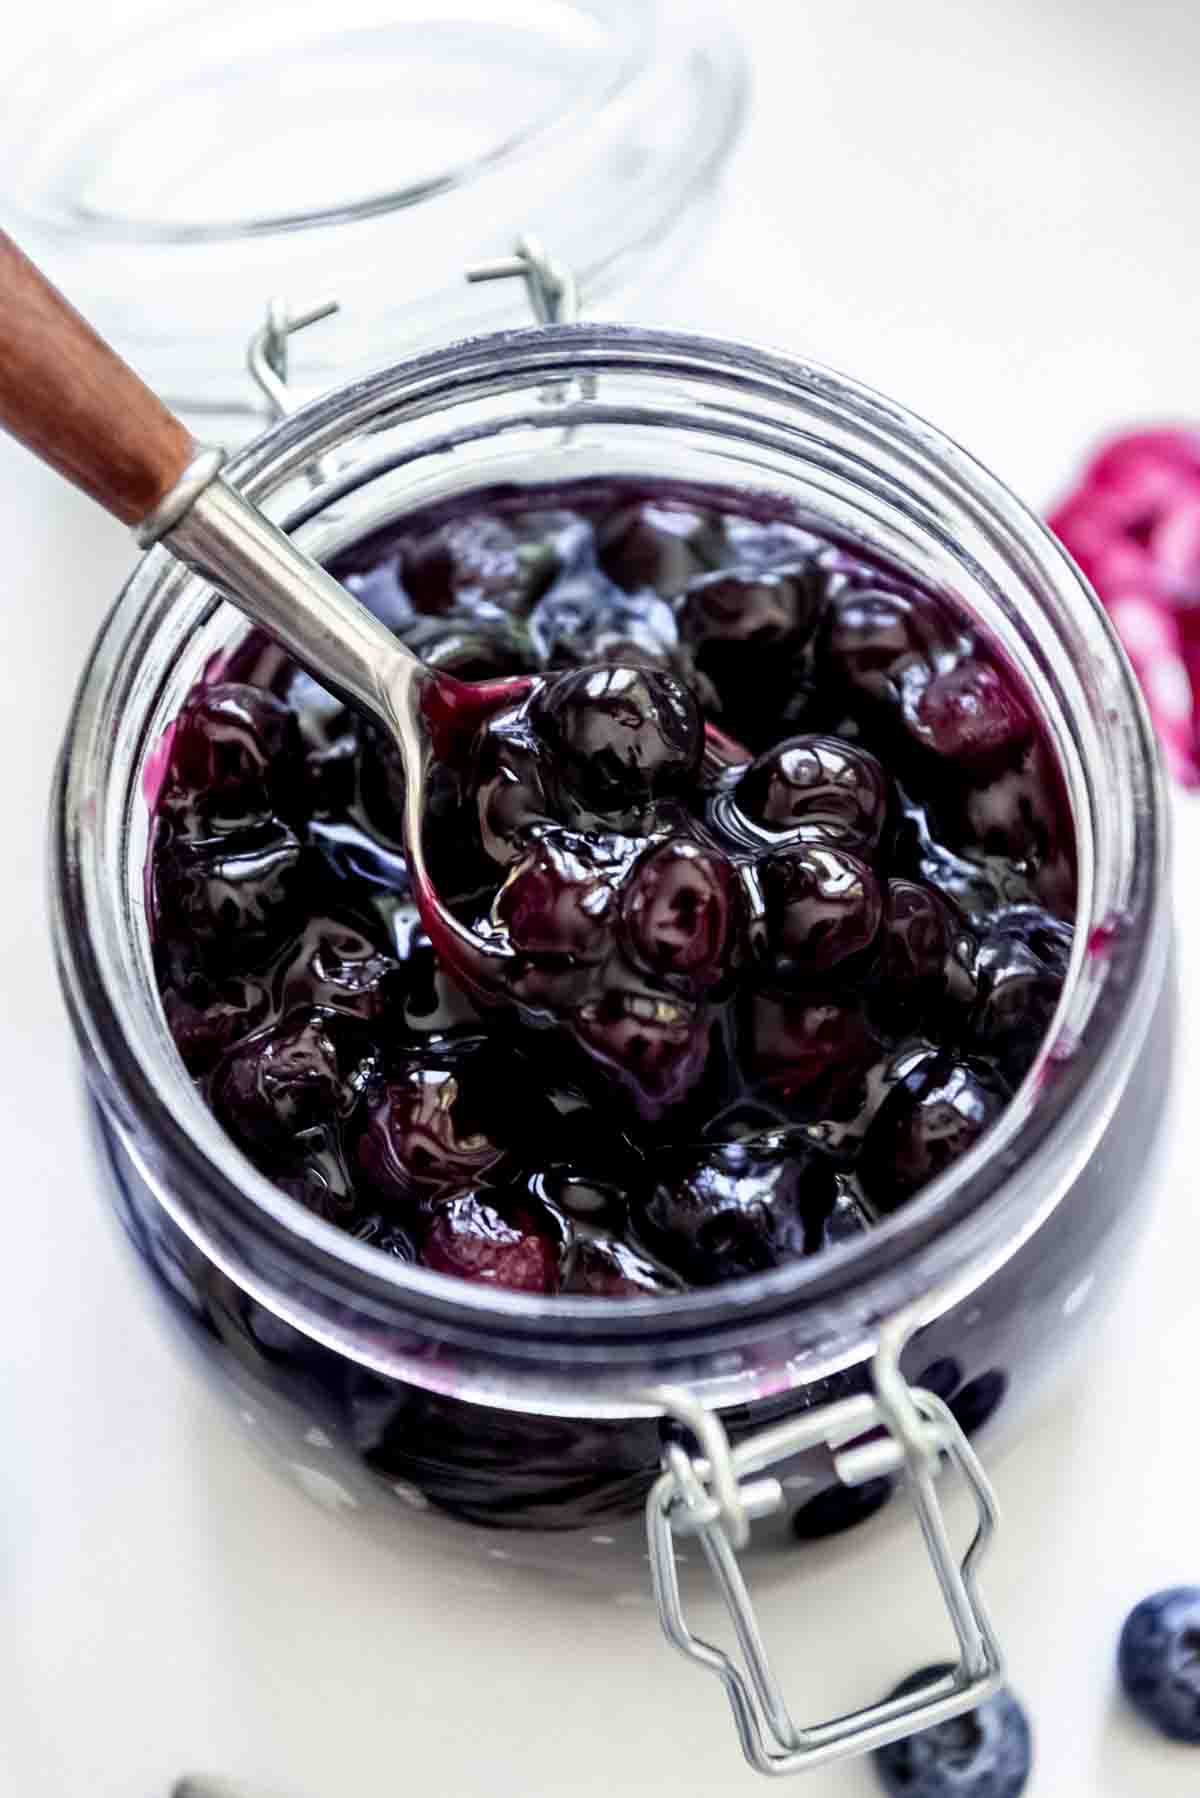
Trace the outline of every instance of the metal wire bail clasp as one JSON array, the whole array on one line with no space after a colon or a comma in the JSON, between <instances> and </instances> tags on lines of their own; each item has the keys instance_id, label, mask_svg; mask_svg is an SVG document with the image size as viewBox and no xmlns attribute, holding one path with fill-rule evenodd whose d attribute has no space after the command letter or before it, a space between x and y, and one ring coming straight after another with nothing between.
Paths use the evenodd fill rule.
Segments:
<instances>
[{"instance_id":1,"label":"metal wire bail clasp","mask_svg":"<svg viewBox=\"0 0 1200 1798\"><path fill-rule=\"evenodd\" d=\"M580 301L577 281L572 270L550 254L540 240L529 232L517 237L513 256L478 264L466 269L466 280L472 284L519 277L524 283L529 304L538 326L572 325L579 321ZM578 373L568 379L549 382L541 389L541 399L547 405L561 408L581 400L589 400L595 396L595 375ZM563 444L571 441L574 432L569 426L564 432Z\"/></svg>"},{"instance_id":2,"label":"metal wire bail clasp","mask_svg":"<svg viewBox=\"0 0 1200 1798\"><path fill-rule=\"evenodd\" d=\"M538 238L526 233L518 237L513 256L479 264L467 269L466 277L470 284L517 277L524 279L531 308L539 324L569 324L577 321L579 314L579 297L574 273L564 264L550 256Z\"/></svg>"},{"instance_id":3,"label":"metal wire bail clasp","mask_svg":"<svg viewBox=\"0 0 1200 1798\"><path fill-rule=\"evenodd\" d=\"M276 298L269 301L264 322L248 341L246 357L248 371L266 400L275 422L289 415L296 409L297 402L288 385L289 341L291 335L339 312L339 301L329 300L300 313L293 314L285 301Z\"/></svg>"},{"instance_id":4,"label":"metal wire bail clasp","mask_svg":"<svg viewBox=\"0 0 1200 1798\"><path fill-rule=\"evenodd\" d=\"M268 302L264 323L250 336L246 351L247 369L267 403L273 423L292 415L299 403L289 386L289 340L293 334L338 313L341 304L336 300L328 300L296 314L283 299L275 298ZM315 461L306 472L311 483L315 488L336 471L334 458L326 456Z\"/></svg>"},{"instance_id":5,"label":"metal wire bail clasp","mask_svg":"<svg viewBox=\"0 0 1200 1798\"><path fill-rule=\"evenodd\" d=\"M646 1500L649 1557L660 1621L668 1639L680 1652L722 1679L745 1757L758 1772L774 1776L793 1774L871 1750L959 1715L983 1702L1002 1682L1003 1660L976 1584L977 1566L996 1525L995 1499L979 1461L944 1402L926 1390L909 1388L898 1368L899 1351L908 1332L883 1334L873 1370L875 1388L770 1427L732 1446L718 1418L682 1388L660 1388L652 1395L667 1415L690 1430L699 1452L694 1455L676 1441L665 1445L662 1472ZM801 1451L824 1444L831 1450L837 1476L848 1486L898 1470L904 1475L960 1647L955 1669L913 1692L822 1723L802 1727L794 1722L767 1652L738 1559L753 1521L783 1506L783 1488L768 1470ZM683 1612L675 1540L681 1534L697 1536L734 1627L740 1660L692 1634ZM977 1529L960 1562L951 1545L933 1481L947 1462L958 1471L976 1503Z\"/></svg>"}]
</instances>

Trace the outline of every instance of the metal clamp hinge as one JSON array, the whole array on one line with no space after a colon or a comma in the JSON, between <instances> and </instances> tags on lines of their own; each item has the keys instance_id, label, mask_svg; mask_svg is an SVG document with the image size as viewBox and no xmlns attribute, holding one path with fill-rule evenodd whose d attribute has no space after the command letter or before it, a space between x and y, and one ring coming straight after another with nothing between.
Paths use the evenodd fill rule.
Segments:
<instances>
[{"instance_id":1,"label":"metal clamp hinge","mask_svg":"<svg viewBox=\"0 0 1200 1798\"><path fill-rule=\"evenodd\" d=\"M289 386L289 345L291 336L340 312L340 302L328 300L296 313L282 297L269 301L263 323L251 334L246 351L247 369L264 400L272 421L277 423L297 410L297 399ZM518 236L513 255L466 269L467 282L478 283L517 277L524 281L533 316L539 325L574 324L579 316L579 294L573 271L550 255L538 239L529 233ZM576 390L589 392L593 383L589 380L555 384L546 394L557 402ZM314 465L317 476L323 472L323 464Z\"/></svg>"},{"instance_id":2,"label":"metal clamp hinge","mask_svg":"<svg viewBox=\"0 0 1200 1798\"><path fill-rule=\"evenodd\" d=\"M654 1395L660 1407L694 1434L700 1452L695 1457L676 1441L664 1449L664 1469L646 1501L650 1562L660 1622L677 1650L722 1679L745 1757L757 1771L772 1776L788 1775L869 1751L975 1708L1002 1683L1002 1658L976 1583L977 1566L996 1525L996 1507L989 1482L956 1420L937 1396L906 1385L893 1358L881 1356L876 1368L876 1392L853 1396L762 1431L731 1447L718 1418L682 1389L661 1389ZM824 1443L832 1452L837 1476L849 1486L894 1470L903 1472L958 1641L959 1662L951 1672L900 1698L891 1698L827 1722L801 1727L794 1722L771 1664L737 1558L753 1520L783 1507L783 1488L768 1471L789 1457ZM676 1536L697 1536L734 1627L742 1662L691 1633L683 1612L677 1567ZM955 1468L972 1494L978 1515L976 1532L960 1562L952 1547L933 1482L946 1462Z\"/></svg>"},{"instance_id":3,"label":"metal clamp hinge","mask_svg":"<svg viewBox=\"0 0 1200 1798\"><path fill-rule=\"evenodd\" d=\"M575 323L579 315L579 294L574 274L567 266L551 256L539 240L531 234L525 232L517 238L513 255L495 261L473 265L466 272L467 282L476 283L518 277L525 283L530 305L537 322L541 325Z\"/></svg>"},{"instance_id":4,"label":"metal clamp hinge","mask_svg":"<svg viewBox=\"0 0 1200 1798\"><path fill-rule=\"evenodd\" d=\"M249 340L246 353L247 368L266 402L273 421L278 422L296 410L296 400L288 385L289 367L289 340L292 335L339 312L339 301L329 300L295 314L284 300L275 297L268 304L264 321Z\"/></svg>"},{"instance_id":5,"label":"metal clamp hinge","mask_svg":"<svg viewBox=\"0 0 1200 1798\"><path fill-rule=\"evenodd\" d=\"M289 384L290 338L295 334L340 312L340 303L333 298L296 313L284 299L274 297L268 304L263 324L253 333L247 345L246 356L247 369L265 400L272 422L276 424L297 411L298 401ZM316 459L306 472L311 486L317 488L337 475L337 463L333 455Z\"/></svg>"}]
</instances>

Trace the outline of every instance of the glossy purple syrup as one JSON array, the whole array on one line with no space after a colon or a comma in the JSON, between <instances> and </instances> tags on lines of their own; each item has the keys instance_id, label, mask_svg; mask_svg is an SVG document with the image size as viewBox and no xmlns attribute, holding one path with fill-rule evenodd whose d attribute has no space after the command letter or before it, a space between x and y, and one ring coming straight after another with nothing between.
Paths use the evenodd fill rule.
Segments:
<instances>
[{"instance_id":1,"label":"glossy purple syrup","mask_svg":"<svg viewBox=\"0 0 1200 1798\"><path fill-rule=\"evenodd\" d=\"M496 715L432 785L426 843L435 884L458 916L511 953L508 1003L480 1012L449 979L419 926L399 837L401 773L391 746L257 635L191 695L166 748L149 873L163 1003L181 1054L227 1130L259 1167L298 1201L386 1252L454 1275L530 1292L640 1296L711 1284L844 1243L892 1211L980 1138L1031 1064L1055 1006L1071 948L1073 841L1057 770L1025 697L958 611L910 581L735 495L606 483L489 492L422 514L343 557L334 571L431 664L472 681L545 674L530 699ZM729 768L702 759L705 720L725 734Z\"/></svg>"}]
</instances>

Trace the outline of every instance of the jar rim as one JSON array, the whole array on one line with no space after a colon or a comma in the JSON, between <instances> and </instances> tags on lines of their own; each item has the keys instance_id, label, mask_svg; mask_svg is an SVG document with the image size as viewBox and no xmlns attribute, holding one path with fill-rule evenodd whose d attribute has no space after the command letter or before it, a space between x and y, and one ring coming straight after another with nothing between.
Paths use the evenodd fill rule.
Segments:
<instances>
[{"instance_id":1,"label":"jar rim","mask_svg":"<svg viewBox=\"0 0 1200 1798\"><path fill-rule=\"evenodd\" d=\"M1056 1166L1073 1171L1093 1143L1136 1056L1165 966L1166 802L1152 730L1135 678L1097 599L1062 547L999 480L917 415L830 369L729 340L623 326L585 324L491 334L410 359L307 405L258 439L229 463L229 476L257 499L382 414L428 416L449 393L500 380L560 381L621 366L658 378L678 372L713 378L743 397L758 393L832 412L967 505L1021 552L1022 565L1066 605L1106 675L1108 744L1129 789L1114 796L1128 814L1109 846L1129 859L1119 872L1125 898L1118 927L1102 909L1103 891L1094 886L1058 1018L1029 1076L986 1140L860 1241L774 1270L678 1295L643 1299L532 1296L463 1282L390 1260L311 1215L251 1168L215 1122L203 1143L173 1113L167 1077L184 1079L133 1032L99 944L94 830L97 808L115 799L87 787L106 707L125 681L151 589L166 593L195 578L174 570L162 549L145 558L115 605L83 676L61 758L54 817L54 924L59 961L69 1004L94 1083L117 1117L141 1125L161 1164L200 1186L210 1214L252 1231L277 1261L371 1305L382 1319L419 1315L472 1340L502 1332L516 1354L532 1358L548 1349L582 1363L604 1361L621 1345L705 1341L805 1308L851 1307L867 1331L897 1308L936 1289L943 1309L1001 1265L1057 1201L1028 1171L1053 1148ZM1070 1001L1088 964L1091 932L1107 931L1084 1029L1073 1034Z\"/></svg>"}]
</instances>

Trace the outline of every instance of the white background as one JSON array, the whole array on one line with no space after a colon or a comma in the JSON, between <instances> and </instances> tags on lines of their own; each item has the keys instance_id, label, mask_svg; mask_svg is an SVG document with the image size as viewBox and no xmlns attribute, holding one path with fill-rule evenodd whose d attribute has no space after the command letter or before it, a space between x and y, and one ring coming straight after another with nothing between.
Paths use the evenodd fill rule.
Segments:
<instances>
[{"instance_id":1,"label":"white background","mask_svg":"<svg viewBox=\"0 0 1200 1798\"><path fill-rule=\"evenodd\" d=\"M373 1548L266 1472L160 1335L98 1205L45 931L42 864L47 784L70 693L94 626L132 557L121 534L8 445L0 445L4 830L0 840L0 1096L7 1141L0 1316L0 1789L25 1798L161 1798L182 1769L211 1770L240 1798L353 1798L366 1793L501 1798L567 1793L709 1798L757 1788L738 1757L720 1691L663 1646L638 1583L589 1602L500 1562ZM1037 505L1048 503L1092 435L1117 423L1200 415L1197 94L1200 10L1157 0L842 0L833 6L742 0L737 10L757 62L757 100L719 231L671 305L677 321L792 346L851 369L941 422ZM1195 1295L1200 1254L1194 1151L1184 1119L1200 1041L1187 996L1200 992L1200 949L1190 885L1200 872L1200 800L1177 808L1184 999L1179 1081L1156 1219L1081 1383L995 1468L1005 1519L987 1584L1038 1739L1032 1798L1179 1798L1198 1789L1200 1754L1162 1745L1129 1720L1112 1693L1111 1652L1127 1604L1161 1583L1200 1579ZM853 1556L817 1556L762 1599L800 1710L809 1717L873 1695L938 1646L919 1555L902 1534L885 1528L862 1536ZM869 1771L852 1767L810 1777L812 1798L849 1798L875 1789Z\"/></svg>"}]
</instances>

